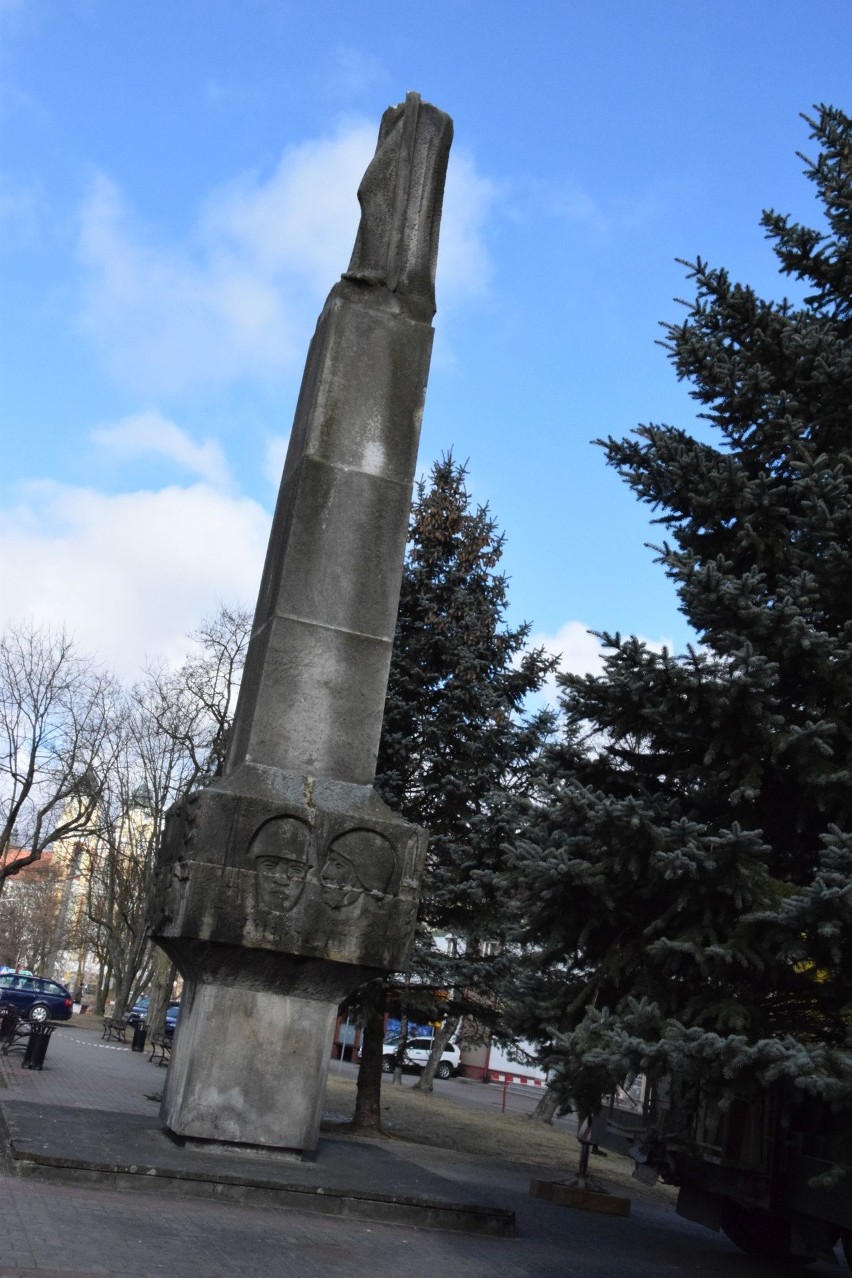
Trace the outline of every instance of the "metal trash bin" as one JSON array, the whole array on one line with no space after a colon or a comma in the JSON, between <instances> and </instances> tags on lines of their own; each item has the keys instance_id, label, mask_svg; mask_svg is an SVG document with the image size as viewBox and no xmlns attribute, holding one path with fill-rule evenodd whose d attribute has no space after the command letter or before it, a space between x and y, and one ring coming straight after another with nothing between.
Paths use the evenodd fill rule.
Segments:
<instances>
[{"instance_id":1,"label":"metal trash bin","mask_svg":"<svg viewBox=\"0 0 852 1278\"><path fill-rule=\"evenodd\" d=\"M54 1027L50 1024L32 1024L30 1030L22 1064L23 1069L42 1069L48 1046Z\"/></svg>"},{"instance_id":2,"label":"metal trash bin","mask_svg":"<svg viewBox=\"0 0 852 1278\"><path fill-rule=\"evenodd\" d=\"M132 1052L144 1052L147 1033L147 1024L143 1021L139 1021L134 1028L131 1045Z\"/></svg>"}]
</instances>

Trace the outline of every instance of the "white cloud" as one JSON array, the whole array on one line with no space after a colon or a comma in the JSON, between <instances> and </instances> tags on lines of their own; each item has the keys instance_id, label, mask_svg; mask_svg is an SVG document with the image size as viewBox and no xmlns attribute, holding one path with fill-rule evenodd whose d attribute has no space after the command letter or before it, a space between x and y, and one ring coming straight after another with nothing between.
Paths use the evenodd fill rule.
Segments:
<instances>
[{"instance_id":1,"label":"white cloud","mask_svg":"<svg viewBox=\"0 0 852 1278\"><path fill-rule=\"evenodd\" d=\"M515 191L513 210L516 217L532 220L545 216L588 230L600 236L611 237L625 231L635 231L650 224L670 202L678 187L671 182L659 182L626 192L617 197L604 200L595 197L569 177L555 180L529 182Z\"/></svg>"},{"instance_id":2,"label":"white cloud","mask_svg":"<svg viewBox=\"0 0 852 1278\"><path fill-rule=\"evenodd\" d=\"M603 650L598 640L586 623L576 620L567 621L555 634L537 633L531 636L529 643L530 648L542 647L548 652L559 657L559 672L581 675L600 675L603 671ZM558 693L555 676L551 676L546 682L542 694L542 700L548 704L556 706ZM639 636L648 648L659 653L664 647L671 651L673 647L671 638L650 639Z\"/></svg>"},{"instance_id":3,"label":"white cloud","mask_svg":"<svg viewBox=\"0 0 852 1278\"><path fill-rule=\"evenodd\" d=\"M243 174L205 198L186 242L163 242L148 228L140 227L119 187L103 173L94 179L81 209L79 253L84 275L81 322L95 341L113 377L148 396L228 383L243 378L268 379L299 369L316 314L325 294L348 264L360 214L355 193L375 146L376 125L349 120L330 135L287 147L271 175ZM483 291L491 272L483 232L497 193L493 184L478 173L471 155L459 150L451 155L441 239L439 285L441 305Z\"/></svg>"},{"instance_id":4,"label":"white cloud","mask_svg":"<svg viewBox=\"0 0 852 1278\"><path fill-rule=\"evenodd\" d=\"M585 623L574 620L565 623L555 634L535 633L530 637L529 644L531 648L543 647L548 653L559 657L558 671L579 674L599 674L602 669L602 658L600 645ZM558 700L558 691L555 674L547 678L539 695L533 700L538 704L556 707Z\"/></svg>"},{"instance_id":5,"label":"white cloud","mask_svg":"<svg viewBox=\"0 0 852 1278\"><path fill-rule=\"evenodd\" d=\"M198 385L217 385L245 376L266 377L280 371L294 354L294 335L282 296L271 281L239 260L224 253L214 255L148 244L134 228L118 187L103 175L93 182L81 213L80 256L86 272L81 320L99 348L112 376L144 394L179 392Z\"/></svg>"},{"instance_id":6,"label":"white cloud","mask_svg":"<svg viewBox=\"0 0 852 1278\"><path fill-rule=\"evenodd\" d=\"M321 300L348 264L358 224L359 208L355 193L375 147L376 129L364 123L344 125L335 135L287 147L270 178L260 181L256 175L244 175L215 193L205 204L200 227L212 263L228 258L243 263L251 274L282 284L289 275L310 288L315 301Z\"/></svg>"},{"instance_id":7,"label":"white cloud","mask_svg":"<svg viewBox=\"0 0 852 1278\"><path fill-rule=\"evenodd\" d=\"M326 93L335 96L338 100L351 99L368 91L374 86L387 82L388 76L384 66L379 59L355 47L340 45L331 51L330 58L332 69L326 81L325 88Z\"/></svg>"},{"instance_id":8,"label":"white cloud","mask_svg":"<svg viewBox=\"0 0 852 1278\"><path fill-rule=\"evenodd\" d=\"M289 443L290 435L273 435L267 439L264 452L263 469L264 476L270 485L277 491L280 484Z\"/></svg>"},{"instance_id":9,"label":"white cloud","mask_svg":"<svg viewBox=\"0 0 852 1278\"><path fill-rule=\"evenodd\" d=\"M212 107L231 112L251 110L257 112L264 110L263 94L258 83L232 80L223 80L217 77L211 77L204 83L204 96L207 103Z\"/></svg>"},{"instance_id":10,"label":"white cloud","mask_svg":"<svg viewBox=\"0 0 852 1278\"><path fill-rule=\"evenodd\" d=\"M30 242L36 234L41 207L41 202L34 188L16 185L0 173L0 226L6 239L12 234Z\"/></svg>"},{"instance_id":11,"label":"white cloud","mask_svg":"<svg viewBox=\"0 0 852 1278\"><path fill-rule=\"evenodd\" d=\"M204 484L108 496L91 490L46 481L28 485L13 508L0 512L0 557L3 563L2 621L30 617L41 623L66 623L84 650L96 653L128 680L137 677L147 655L178 663L186 652L186 634L223 602L254 603L269 531L269 516L257 503L216 491Z\"/></svg>"},{"instance_id":12,"label":"white cloud","mask_svg":"<svg viewBox=\"0 0 852 1278\"><path fill-rule=\"evenodd\" d=\"M172 462L214 487L227 487L231 479L224 452L219 442L209 438L198 445L178 426L154 409L130 415L111 425L98 428L92 432L92 439L111 455L122 460L132 460L147 456L158 456Z\"/></svg>"},{"instance_id":13,"label":"white cloud","mask_svg":"<svg viewBox=\"0 0 852 1278\"><path fill-rule=\"evenodd\" d=\"M531 640L531 646L537 647L542 646L552 654L560 656L560 670L567 673L580 674L599 674L602 669L602 650L598 641L584 622L573 620L565 623L554 635L536 634Z\"/></svg>"},{"instance_id":14,"label":"white cloud","mask_svg":"<svg viewBox=\"0 0 852 1278\"><path fill-rule=\"evenodd\" d=\"M491 261L484 241L484 230L498 196L496 184L479 174L469 152L455 146L451 152L448 170L441 228L437 274L438 305L452 304L469 295L477 296L486 291L492 274Z\"/></svg>"}]
</instances>

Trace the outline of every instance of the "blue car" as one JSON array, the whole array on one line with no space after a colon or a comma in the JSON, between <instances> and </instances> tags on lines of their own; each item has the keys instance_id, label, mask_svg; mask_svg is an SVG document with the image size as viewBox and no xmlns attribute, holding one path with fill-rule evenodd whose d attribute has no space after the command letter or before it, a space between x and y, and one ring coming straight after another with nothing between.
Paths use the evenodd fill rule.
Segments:
<instances>
[{"instance_id":1,"label":"blue car","mask_svg":"<svg viewBox=\"0 0 852 1278\"><path fill-rule=\"evenodd\" d=\"M129 1010L125 1012L123 1018L126 1023L135 1027L147 1019L148 1010L150 1005L150 999L146 996L141 996ZM179 1006L178 1002L173 1000L169 1005L166 1015L166 1033L172 1033L174 1026L173 1021L170 1028L169 1019Z\"/></svg>"},{"instance_id":2,"label":"blue car","mask_svg":"<svg viewBox=\"0 0 852 1278\"><path fill-rule=\"evenodd\" d=\"M143 996L128 1010L123 1013L123 1020L128 1024L135 1027L146 1019L148 1009L150 1001L147 997Z\"/></svg>"},{"instance_id":3,"label":"blue car","mask_svg":"<svg viewBox=\"0 0 852 1278\"><path fill-rule=\"evenodd\" d=\"M20 1014L35 1023L43 1023L49 1020L71 1020L73 1005L72 995L66 987L51 979L16 973L0 975L0 1002L14 1007Z\"/></svg>"},{"instance_id":4,"label":"blue car","mask_svg":"<svg viewBox=\"0 0 852 1278\"><path fill-rule=\"evenodd\" d=\"M178 1021L180 1009L179 1003L172 1003L167 1011L165 1019L164 1031L169 1037L173 1035Z\"/></svg>"}]
</instances>

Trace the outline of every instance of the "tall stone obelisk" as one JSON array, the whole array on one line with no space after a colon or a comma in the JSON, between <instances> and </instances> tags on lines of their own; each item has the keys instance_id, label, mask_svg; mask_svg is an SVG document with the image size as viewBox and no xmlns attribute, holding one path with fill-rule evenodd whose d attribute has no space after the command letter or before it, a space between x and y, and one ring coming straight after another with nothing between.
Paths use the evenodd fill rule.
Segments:
<instances>
[{"instance_id":1,"label":"tall stone obelisk","mask_svg":"<svg viewBox=\"0 0 852 1278\"><path fill-rule=\"evenodd\" d=\"M349 269L330 292L310 347L273 524L225 775L172 812L159 860L151 935L176 962L186 981L180 1021L160 1114L168 1128L183 1137L298 1150L315 1148L338 1002L355 988L380 973L404 967L414 928L426 834L389 811L372 788L396 617L420 425L431 352L435 270L444 181L452 133L450 118L412 93L383 116L377 148L359 189L361 222Z\"/></svg>"}]
</instances>

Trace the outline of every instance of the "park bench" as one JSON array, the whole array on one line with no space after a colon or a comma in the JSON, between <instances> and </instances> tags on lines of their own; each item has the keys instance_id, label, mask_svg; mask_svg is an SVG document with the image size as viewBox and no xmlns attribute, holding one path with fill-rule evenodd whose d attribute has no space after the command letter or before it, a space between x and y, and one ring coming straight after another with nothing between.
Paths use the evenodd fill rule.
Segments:
<instances>
[{"instance_id":1,"label":"park bench","mask_svg":"<svg viewBox=\"0 0 852 1278\"><path fill-rule=\"evenodd\" d=\"M102 1038L108 1041L114 1039L125 1044L128 1026L126 1022L120 1019L106 1017L103 1021L103 1029Z\"/></svg>"},{"instance_id":2,"label":"park bench","mask_svg":"<svg viewBox=\"0 0 852 1278\"><path fill-rule=\"evenodd\" d=\"M30 1022L20 1016L18 1009L7 1004L2 1004L0 1008L0 1054L7 1055L13 1050L25 1048L32 1028Z\"/></svg>"},{"instance_id":3,"label":"park bench","mask_svg":"<svg viewBox=\"0 0 852 1278\"><path fill-rule=\"evenodd\" d=\"M172 1043L172 1037L162 1032L156 1032L152 1035L151 1042L151 1051L149 1057L149 1062L153 1061L156 1054L157 1056L157 1063L162 1066L168 1064L170 1058Z\"/></svg>"}]
</instances>

